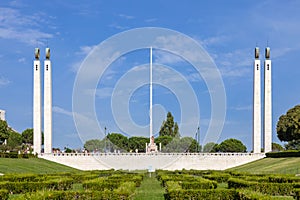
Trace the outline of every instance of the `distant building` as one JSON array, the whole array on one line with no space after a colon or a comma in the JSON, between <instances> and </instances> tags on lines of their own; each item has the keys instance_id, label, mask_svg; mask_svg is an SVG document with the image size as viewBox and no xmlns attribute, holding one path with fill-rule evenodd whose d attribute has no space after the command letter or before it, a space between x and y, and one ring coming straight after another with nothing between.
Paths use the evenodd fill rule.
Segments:
<instances>
[{"instance_id":1,"label":"distant building","mask_svg":"<svg viewBox=\"0 0 300 200\"><path fill-rule=\"evenodd\" d=\"M4 122L5 118L5 110L0 110L0 120L3 120Z\"/></svg>"}]
</instances>

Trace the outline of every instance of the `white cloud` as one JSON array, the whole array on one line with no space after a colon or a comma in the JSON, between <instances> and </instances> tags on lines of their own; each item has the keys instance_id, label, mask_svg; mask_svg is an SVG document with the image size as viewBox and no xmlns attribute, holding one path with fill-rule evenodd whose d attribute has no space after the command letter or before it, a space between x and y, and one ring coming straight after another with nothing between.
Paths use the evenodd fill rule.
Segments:
<instances>
[{"instance_id":1,"label":"white cloud","mask_svg":"<svg viewBox=\"0 0 300 200\"><path fill-rule=\"evenodd\" d=\"M19 58L18 61L20 63L25 63L26 62L26 58L22 57L23 58Z\"/></svg>"},{"instance_id":2,"label":"white cloud","mask_svg":"<svg viewBox=\"0 0 300 200\"><path fill-rule=\"evenodd\" d=\"M128 20L133 19L136 17L128 15L122 14L117 15L120 17Z\"/></svg>"},{"instance_id":3,"label":"white cloud","mask_svg":"<svg viewBox=\"0 0 300 200\"><path fill-rule=\"evenodd\" d=\"M109 27L114 28L120 30L124 30L130 28L127 26L122 26L118 24L114 23L113 23L109 25Z\"/></svg>"},{"instance_id":4,"label":"white cloud","mask_svg":"<svg viewBox=\"0 0 300 200\"><path fill-rule=\"evenodd\" d=\"M246 105L242 106L238 106L231 108L237 111L247 111L252 110L253 106L252 108L252 105Z\"/></svg>"},{"instance_id":5,"label":"white cloud","mask_svg":"<svg viewBox=\"0 0 300 200\"><path fill-rule=\"evenodd\" d=\"M77 57L77 61L76 61L70 65L70 68L72 72L77 73L84 59L97 45L93 45L87 46L88 45L79 47L79 51L75 52L75 54Z\"/></svg>"},{"instance_id":6,"label":"white cloud","mask_svg":"<svg viewBox=\"0 0 300 200\"><path fill-rule=\"evenodd\" d=\"M0 77L0 87L3 86L5 86L9 84L11 82L9 80L3 77Z\"/></svg>"},{"instance_id":7,"label":"white cloud","mask_svg":"<svg viewBox=\"0 0 300 200\"><path fill-rule=\"evenodd\" d=\"M52 111L56 113L62 114L68 116L73 117L73 113L62 108L57 106L53 106Z\"/></svg>"},{"instance_id":8,"label":"white cloud","mask_svg":"<svg viewBox=\"0 0 300 200\"><path fill-rule=\"evenodd\" d=\"M229 37L222 35L220 36L216 36L207 38L202 40L196 39L199 43L206 47L212 45L220 45L220 44L225 42L230 39L229 38Z\"/></svg>"},{"instance_id":9,"label":"white cloud","mask_svg":"<svg viewBox=\"0 0 300 200\"><path fill-rule=\"evenodd\" d=\"M154 60L156 63L165 64L173 64L183 62L185 61L180 57L177 55L175 55L171 53L163 51L154 51L153 55L154 59Z\"/></svg>"},{"instance_id":10,"label":"white cloud","mask_svg":"<svg viewBox=\"0 0 300 200\"><path fill-rule=\"evenodd\" d=\"M82 55L85 56L89 54L97 45L93 45L89 46L81 46L79 51L75 53L78 55Z\"/></svg>"},{"instance_id":11,"label":"white cloud","mask_svg":"<svg viewBox=\"0 0 300 200\"><path fill-rule=\"evenodd\" d=\"M16 9L0 7L0 38L7 39L15 39L21 42L26 43L32 45L43 44L42 40L48 39L53 37L53 35L45 32L40 31L39 28L40 24L47 24L47 22L39 15L43 14L29 15L23 15Z\"/></svg>"}]
</instances>

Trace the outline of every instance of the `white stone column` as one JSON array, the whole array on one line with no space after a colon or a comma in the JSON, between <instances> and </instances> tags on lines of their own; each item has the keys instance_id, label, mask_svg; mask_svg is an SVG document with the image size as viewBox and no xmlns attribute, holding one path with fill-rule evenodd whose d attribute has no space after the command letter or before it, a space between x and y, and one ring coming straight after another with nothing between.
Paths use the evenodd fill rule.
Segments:
<instances>
[{"instance_id":1,"label":"white stone column","mask_svg":"<svg viewBox=\"0 0 300 200\"><path fill-rule=\"evenodd\" d=\"M1 120L5 121L5 110L0 110L0 120Z\"/></svg>"},{"instance_id":2,"label":"white stone column","mask_svg":"<svg viewBox=\"0 0 300 200\"><path fill-rule=\"evenodd\" d=\"M46 47L46 59L44 62L44 153L52 153L52 71L50 57L50 49Z\"/></svg>"},{"instance_id":3,"label":"white stone column","mask_svg":"<svg viewBox=\"0 0 300 200\"><path fill-rule=\"evenodd\" d=\"M253 153L261 153L261 63L259 59L259 48L257 47L256 46L255 51L254 70L253 92Z\"/></svg>"},{"instance_id":4,"label":"white stone column","mask_svg":"<svg viewBox=\"0 0 300 200\"><path fill-rule=\"evenodd\" d=\"M265 51L265 55L264 70L264 152L268 152L272 151L272 79L270 53L270 49L268 46Z\"/></svg>"},{"instance_id":5,"label":"white stone column","mask_svg":"<svg viewBox=\"0 0 300 200\"><path fill-rule=\"evenodd\" d=\"M33 113L33 153L36 154L40 154L41 152L42 138L41 131L42 133L41 126L41 69L39 57L40 55L40 51L37 47L35 50L35 59L33 63Z\"/></svg>"}]
</instances>

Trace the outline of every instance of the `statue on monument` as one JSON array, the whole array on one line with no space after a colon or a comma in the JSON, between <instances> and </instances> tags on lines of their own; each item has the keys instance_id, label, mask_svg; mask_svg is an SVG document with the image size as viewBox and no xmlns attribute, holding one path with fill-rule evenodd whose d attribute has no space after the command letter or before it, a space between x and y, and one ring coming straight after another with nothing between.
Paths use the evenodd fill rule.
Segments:
<instances>
[{"instance_id":1,"label":"statue on monument","mask_svg":"<svg viewBox=\"0 0 300 200\"><path fill-rule=\"evenodd\" d=\"M156 152L158 152L158 148L156 144L154 142L154 136L151 136L149 145L147 147L147 153Z\"/></svg>"}]
</instances>

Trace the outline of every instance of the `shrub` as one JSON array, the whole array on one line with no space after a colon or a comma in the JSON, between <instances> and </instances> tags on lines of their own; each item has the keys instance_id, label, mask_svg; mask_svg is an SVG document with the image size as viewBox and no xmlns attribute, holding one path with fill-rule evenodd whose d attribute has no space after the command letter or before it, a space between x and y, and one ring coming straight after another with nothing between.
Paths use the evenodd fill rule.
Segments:
<instances>
[{"instance_id":1,"label":"shrub","mask_svg":"<svg viewBox=\"0 0 300 200\"><path fill-rule=\"evenodd\" d=\"M9 198L9 191L4 189L0 189L0 199L5 200Z\"/></svg>"},{"instance_id":2,"label":"shrub","mask_svg":"<svg viewBox=\"0 0 300 200\"><path fill-rule=\"evenodd\" d=\"M236 188L234 189L243 188L248 188L251 190L257 191L263 193L263 194L276 195L290 195L294 192L293 191L295 184L289 183L272 183L260 182L256 182L241 180L234 178L232 178L228 180L228 188Z\"/></svg>"},{"instance_id":3,"label":"shrub","mask_svg":"<svg viewBox=\"0 0 300 200\"><path fill-rule=\"evenodd\" d=\"M217 188L217 182L215 181L213 181L202 178L198 177L200 178L197 178L193 181L186 182L186 181L181 182L180 184L183 190L184 189L213 189Z\"/></svg>"},{"instance_id":4,"label":"shrub","mask_svg":"<svg viewBox=\"0 0 300 200\"><path fill-rule=\"evenodd\" d=\"M277 152L272 152L266 153L266 157L272 158L276 158L291 157L300 157L300 151L296 150L287 150L289 151Z\"/></svg>"},{"instance_id":5,"label":"shrub","mask_svg":"<svg viewBox=\"0 0 300 200\"><path fill-rule=\"evenodd\" d=\"M205 200L210 199L217 199L228 200L237 199L237 195L238 195L236 191L232 189L220 189L216 190L212 189L207 189L209 190L174 190L168 191L165 195L165 199L168 200L177 200L196 199L201 199Z\"/></svg>"},{"instance_id":6,"label":"shrub","mask_svg":"<svg viewBox=\"0 0 300 200\"><path fill-rule=\"evenodd\" d=\"M230 177L231 177L230 174L220 173L216 173L218 174L211 174L203 175L203 179L204 178L211 180L217 181L218 183L227 182Z\"/></svg>"}]
</instances>

